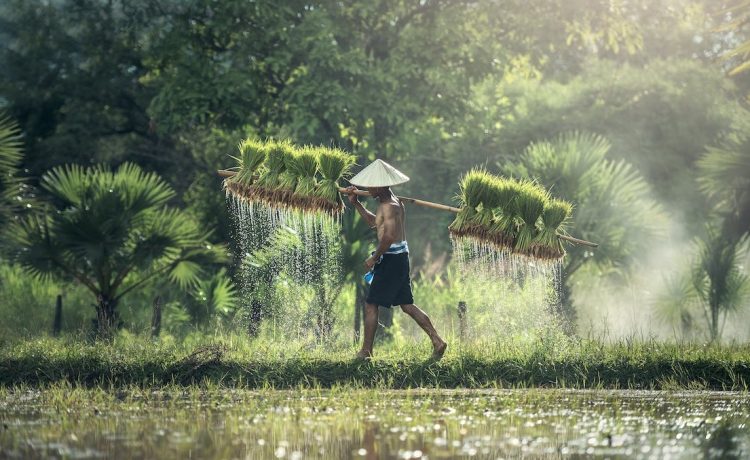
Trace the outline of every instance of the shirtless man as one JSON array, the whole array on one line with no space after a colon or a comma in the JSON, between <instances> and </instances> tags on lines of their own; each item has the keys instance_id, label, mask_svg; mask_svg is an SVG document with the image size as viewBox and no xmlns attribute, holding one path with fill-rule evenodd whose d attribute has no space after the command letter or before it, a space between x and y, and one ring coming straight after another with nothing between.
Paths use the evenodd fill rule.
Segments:
<instances>
[{"instance_id":1,"label":"shirtless man","mask_svg":"<svg viewBox=\"0 0 750 460\"><path fill-rule=\"evenodd\" d=\"M372 356L374 338L378 322L378 304L389 308L394 305L399 305L406 314L413 318L429 337L433 346L432 359L437 360L441 359L447 347L447 343L439 336L426 313L414 304L411 290L408 246L404 227L405 215L404 206L388 187L367 187L368 191L379 203L375 214L367 210L354 193L348 195L349 202L354 206L370 227L377 229L378 245L373 255L365 261L365 267L374 273L366 301L364 319L364 344L356 357L360 359L368 359ZM351 191L357 190L356 186L351 186L346 190Z\"/></svg>"}]
</instances>

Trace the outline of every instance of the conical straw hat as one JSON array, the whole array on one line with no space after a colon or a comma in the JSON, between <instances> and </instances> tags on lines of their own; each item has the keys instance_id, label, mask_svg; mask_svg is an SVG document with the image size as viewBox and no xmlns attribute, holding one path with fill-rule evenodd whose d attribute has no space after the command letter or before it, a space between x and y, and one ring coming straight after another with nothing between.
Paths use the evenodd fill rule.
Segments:
<instances>
[{"instance_id":1,"label":"conical straw hat","mask_svg":"<svg viewBox=\"0 0 750 460\"><path fill-rule=\"evenodd\" d=\"M361 187L387 187L404 183L409 181L409 177L399 171L394 167L382 160L377 159L348 181L352 184Z\"/></svg>"}]
</instances>

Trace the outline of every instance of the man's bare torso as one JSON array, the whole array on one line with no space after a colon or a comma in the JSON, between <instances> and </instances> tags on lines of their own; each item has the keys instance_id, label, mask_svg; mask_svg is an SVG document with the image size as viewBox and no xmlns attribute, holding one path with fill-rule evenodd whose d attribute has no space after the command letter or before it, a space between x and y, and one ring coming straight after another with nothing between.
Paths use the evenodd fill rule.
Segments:
<instances>
[{"instance_id":1,"label":"man's bare torso","mask_svg":"<svg viewBox=\"0 0 750 460\"><path fill-rule=\"evenodd\" d=\"M406 241L405 227L404 223L405 219L405 215L404 208L396 197L394 197L386 201L379 203L376 213L376 224L378 241L381 241L385 230L385 225L386 219L393 219L394 237L395 242Z\"/></svg>"}]
</instances>

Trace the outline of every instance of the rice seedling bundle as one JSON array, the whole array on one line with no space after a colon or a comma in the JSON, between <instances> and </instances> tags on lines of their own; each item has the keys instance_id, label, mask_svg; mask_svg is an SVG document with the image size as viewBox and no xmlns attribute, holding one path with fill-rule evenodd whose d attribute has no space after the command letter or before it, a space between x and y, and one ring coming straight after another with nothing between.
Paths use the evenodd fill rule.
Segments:
<instances>
[{"instance_id":1,"label":"rice seedling bundle","mask_svg":"<svg viewBox=\"0 0 750 460\"><path fill-rule=\"evenodd\" d=\"M458 197L461 203L461 208L452 224L449 227L449 231L456 236L463 236L469 234L474 226L477 209L482 203L482 199L486 189L492 181L492 177L488 172L483 169L475 168L466 173L462 178L460 182L460 193Z\"/></svg>"},{"instance_id":2,"label":"rice seedling bundle","mask_svg":"<svg viewBox=\"0 0 750 460\"><path fill-rule=\"evenodd\" d=\"M459 197L462 205L455 219L448 229L454 237L467 237L491 244L502 250L542 259L557 259L565 254L558 234L563 224L570 215L572 210L571 204L561 200L552 200L546 190L535 182L524 180L517 180L495 176L482 169L473 169L464 176L460 183L461 191Z\"/></svg>"},{"instance_id":3,"label":"rice seedling bundle","mask_svg":"<svg viewBox=\"0 0 750 460\"><path fill-rule=\"evenodd\" d=\"M476 208L476 213L470 219L471 224L478 228L480 232L487 232L494 218L494 209L500 205L503 181L500 177L490 176L483 181L484 189L483 194L479 197L480 203Z\"/></svg>"},{"instance_id":4,"label":"rice seedling bundle","mask_svg":"<svg viewBox=\"0 0 750 460\"><path fill-rule=\"evenodd\" d=\"M235 157L239 165L239 171L225 180L224 185L229 191L245 200L261 202L277 207L293 208L304 211L318 211L334 214L342 213L345 208L340 195L340 179L348 175L357 158L339 149L311 146L297 147L287 140L271 140L264 142L253 140L245 140L239 145L240 153L239 157Z\"/></svg>"},{"instance_id":5,"label":"rice seedling bundle","mask_svg":"<svg viewBox=\"0 0 750 460\"><path fill-rule=\"evenodd\" d=\"M279 173L277 190L285 196L290 197L296 188L297 182L297 178L293 170L298 154L298 149L293 149L291 150L283 150L281 154L283 158L284 168L280 174Z\"/></svg>"},{"instance_id":6,"label":"rice seedling bundle","mask_svg":"<svg viewBox=\"0 0 750 460\"><path fill-rule=\"evenodd\" d=\"M259 200L268 204L284 203L289 193L280 189L280 177L286 169L285 159L285 155L293 154L294 150L294 146L287 140L278 141L273 140L266 142L266 160L263 168L256 182L256 196Z\"/></svg>"},{"instance_id":7,"label":"rice seedling bundle","mask_svg":"<svg viewBox=\"0 0 750 460\"><path fill-rule=\"evenodd\" d=\"M489 225L490 227L489 232L493 237L497 245L503 247L513 247L517 231L516 217L517 213L516 200L520 188L520 184L513 180L502 178L498 178L497 193L497 206L493 208L493 220Z\"/></svg>"},{"instance_id":8,"label":"rice seedling bundle","mask_svg":"<svg viewBox=\"0 0 750 460\"><path fill-rule=\"evenodd\" d=\"M544 210L545 206L549 200L549 195L546 190L534 182L528 181L522 181L516 200L516 208L521 222L515 244L515 250L520 253L526 253L531 250L533 244L538 233L537 222Z\"/></svg>"},{"instance_id":9,"label":"rice seedling bundle","mask_svg":"<svg viewBox=\"0 0 750 460\"><path fill-rule=\"evenodd\" d=\"M238 162L239 169L236 175L224 184L226 188L232 191L233 193L246 199L257 199L259 191L255 184L257 177L257 173L262 170L266 157L266 148L263 142L253 139L245 139L238 145L239 157L234 157Z\"/></svg>"},{"instance_id":10,"label":"rice seedling bundle","mask_svg":"<svg viewBox=\"0 0 750 460\"><path fill-rule=\"evenodd\" d=\"M342 212L344 208L344 204L339 191L339 180L349 174L351 168L355 163L356 158L352 155L348 154L341 150L333 148L323 148L318 150L318 160L319 170L322 177L316 189L315 194L320 198L322 206L330 209L331 212Z\"/></svg>"},{"instance_id":11,"label":"rice seedling bundle","mask_svg":"<svg viewBox=\"0 0 750 460\"><path fill-rule=\"evenodd\" d=\"M314 196L317 186L316 174L318 173L318 162L319 148L310 146L307 146L302 148L294 158L291 164L291 171L296 177L297 181L292 198L296 205L302 209L309 210L315 206L310 202L314 201Z\"/></svg>"},{"instance_id":12,"label":"rice seedling bundle","mask_svg":"<svg viewBox=\"0 0 750 460\"><path fill-rule=\"evenodd\" d=\"M265 167L257 181L258 186L269 190L273 190L279 187L279 177L286 169L285 156L293 153L294 147L287 139L282 141L269 141L266 145L266 156Z\"/></svg>"},{"instance_id":13,"label":"rice seedling bundle","mask_svg":"<svg viewBox=\"0 0 750 460\"><path fill-rule=\"evenodd\" d=\"M236 182L243 185L252 185L255 179L254 177L266 160L266 147L264 143L253 139L246 139L238 145L240 155L238 159L239 163L239 173L232 179Z\"/></svg>"},{"instance_id":14,"label":"rice seedling bundle","mask_svg":"<svg viewBox=\"0 0 750 460\"><path fill-rule=\"evenodd\" d=\"M562 241L556 235L564 231L564 224L572 213L572 205L565 201L557 199L551 199L545 206L542 216L542 228L537 237L533 245L539 249L537 256L543 258L555 259L564 256L564 249L562 245Z\"/></svg>"}]
</instances>

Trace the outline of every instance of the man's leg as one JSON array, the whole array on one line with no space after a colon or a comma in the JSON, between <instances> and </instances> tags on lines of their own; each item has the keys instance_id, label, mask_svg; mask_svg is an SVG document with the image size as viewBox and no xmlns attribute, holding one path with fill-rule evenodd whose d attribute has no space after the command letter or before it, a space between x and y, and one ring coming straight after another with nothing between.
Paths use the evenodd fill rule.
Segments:
<instances>
[{"instance_id":1,"label":"man's leg","mask_svg":"<svg viewBox=\"0 0 750 460\"><path fill-rule=\"evenodd\" d=\"M371 357L373 352L373 344L378 322L378 305L369 303L365 303L364 326L364 340L362 348L357 356L363 358Z\"/></svg>"},{"instance_id":2,"label":"man's leg","mask_svg":"<svg viewBox=\"0 0 750 460\"><path fill-rule=\"evenodd\" d=\"M430 319L427 314L414 304L400 305L403 311L414 319L419 326L427 333L433 345L434 351L434 356L441 357L444 352L447 345L439 335L432 324Z\"/></svg>"}]
</instances>

